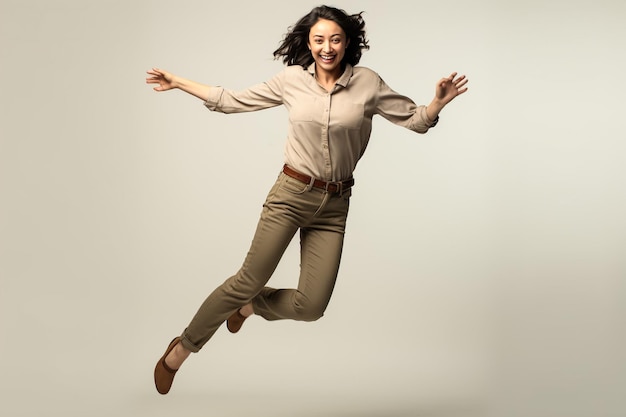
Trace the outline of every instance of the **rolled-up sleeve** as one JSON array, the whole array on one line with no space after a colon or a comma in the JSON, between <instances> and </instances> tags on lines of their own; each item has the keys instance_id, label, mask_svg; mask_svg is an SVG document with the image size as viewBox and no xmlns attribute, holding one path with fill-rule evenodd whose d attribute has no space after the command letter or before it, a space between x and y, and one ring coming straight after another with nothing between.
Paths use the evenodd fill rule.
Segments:
<instances>
[{"instance_id":1,"label":"rolled-up sleeve","mask_svg":"<svg viewBox=\"0 0 626 417\"><path fill-rule=\"evenodd\" d=\"M218 86L210 88L208 97L204 104L209 110L224 113L233 113L250 112L274 107L283 104L283 87L284 71L278 74L271 79L263 83L258 84L247 89L239 91L234 91Z\"/></svg>"},{"instance_id":2,"label":"rolled-up sleeve","mask_svg":"<svg viewBox=\"0 0 626 417\"><path fill-rule=\"evenodd\" d=\"M379 77L377 106L376 107L378 114L393 123L419 133L425 133L433 126L434 121L429 119L424 105L416 105L413 100L394 91Z\"/></svg>"}]
</instances>

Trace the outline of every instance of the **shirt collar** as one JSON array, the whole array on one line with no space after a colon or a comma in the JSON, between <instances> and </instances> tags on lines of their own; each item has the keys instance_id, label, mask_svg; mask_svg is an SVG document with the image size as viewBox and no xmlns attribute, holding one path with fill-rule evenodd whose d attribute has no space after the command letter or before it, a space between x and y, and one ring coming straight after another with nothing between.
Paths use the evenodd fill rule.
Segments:
<instances>
[{"instance_id":1,"label":"shirt collar","mask_svg":"<svg viewBox=\"0 0 626 417\"><path fill-rule=\"evenodd\" d=\"M347 62L343 73L337 81L336 84L341 86L345 88L347 85L353 73L353 68L351 64L348 63ZM314 63L310 64L307 70L313 76L315 76L315 62L312 62Z\"/></svg>"}]
</instances>

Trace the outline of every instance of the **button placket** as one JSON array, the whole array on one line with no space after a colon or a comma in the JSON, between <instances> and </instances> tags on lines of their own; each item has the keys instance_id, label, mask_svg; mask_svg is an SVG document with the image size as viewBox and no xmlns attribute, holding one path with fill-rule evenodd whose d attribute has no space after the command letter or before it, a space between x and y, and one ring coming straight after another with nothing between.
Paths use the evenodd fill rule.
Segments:
<instances>
[{"instance_id":1,"label":"button placket","mask_svg":"<svg viewBox=\"0 0 626 417\"><path fill-rule=\"evenodd\" d=\"M326 178L332 178L332 166L329 145L329 130L330 116L331 94L327 93L325 95L324 122L322 129L322 135L321 139L322 145L322 153L324 158L325 168L325 172Z\"/></svg>"}]
</instances>

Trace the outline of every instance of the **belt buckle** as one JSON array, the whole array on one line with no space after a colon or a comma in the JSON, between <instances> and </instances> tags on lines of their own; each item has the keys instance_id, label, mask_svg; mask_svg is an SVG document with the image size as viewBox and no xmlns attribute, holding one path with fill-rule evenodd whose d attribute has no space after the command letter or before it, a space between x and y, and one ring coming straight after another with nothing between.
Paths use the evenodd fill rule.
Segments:
<instances>
[{"instance_id":1,"label":"belt buckle","mask_svg":"<svg viewBox=\"0 0 626 417\"><path fill-rule=\"evenodd\" d=\"M336 189L335 193L340 195L341 196L343 192L343 182L329 182L331 181L327 182L325 186L325 190L327 193L332 192L329 190L329 186L333 185L337 188Z\"/></svg>"}]
</instances>

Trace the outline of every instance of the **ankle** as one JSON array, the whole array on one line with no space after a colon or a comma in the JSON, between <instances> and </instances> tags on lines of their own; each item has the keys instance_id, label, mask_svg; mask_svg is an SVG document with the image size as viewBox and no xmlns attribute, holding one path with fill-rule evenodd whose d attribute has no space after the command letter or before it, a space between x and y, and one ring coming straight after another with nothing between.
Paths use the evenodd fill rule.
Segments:
<instances>
[{"instance_id":1,"label":"ankle","mask_svg":"<svg viewBox=\"0 0 626 417\"><path fill-rule=\"evenodd\" d=\"M182 342L179 342L170 352L165 359L165 363L172 369L177 370L183 363L188 357L192 352L183 346Z\"/></svg>"},{"instance_id":2,"label":"ankle","mask_svg":"<svg viewBox=\"0 0 626 417\"><path fill-rule=\"evenodd\" d=\"M253 308L251 303L249 303L240 308L239 311L240 314L245 317L248 317L254 314Z\"/></svg>"}]
</instances>

